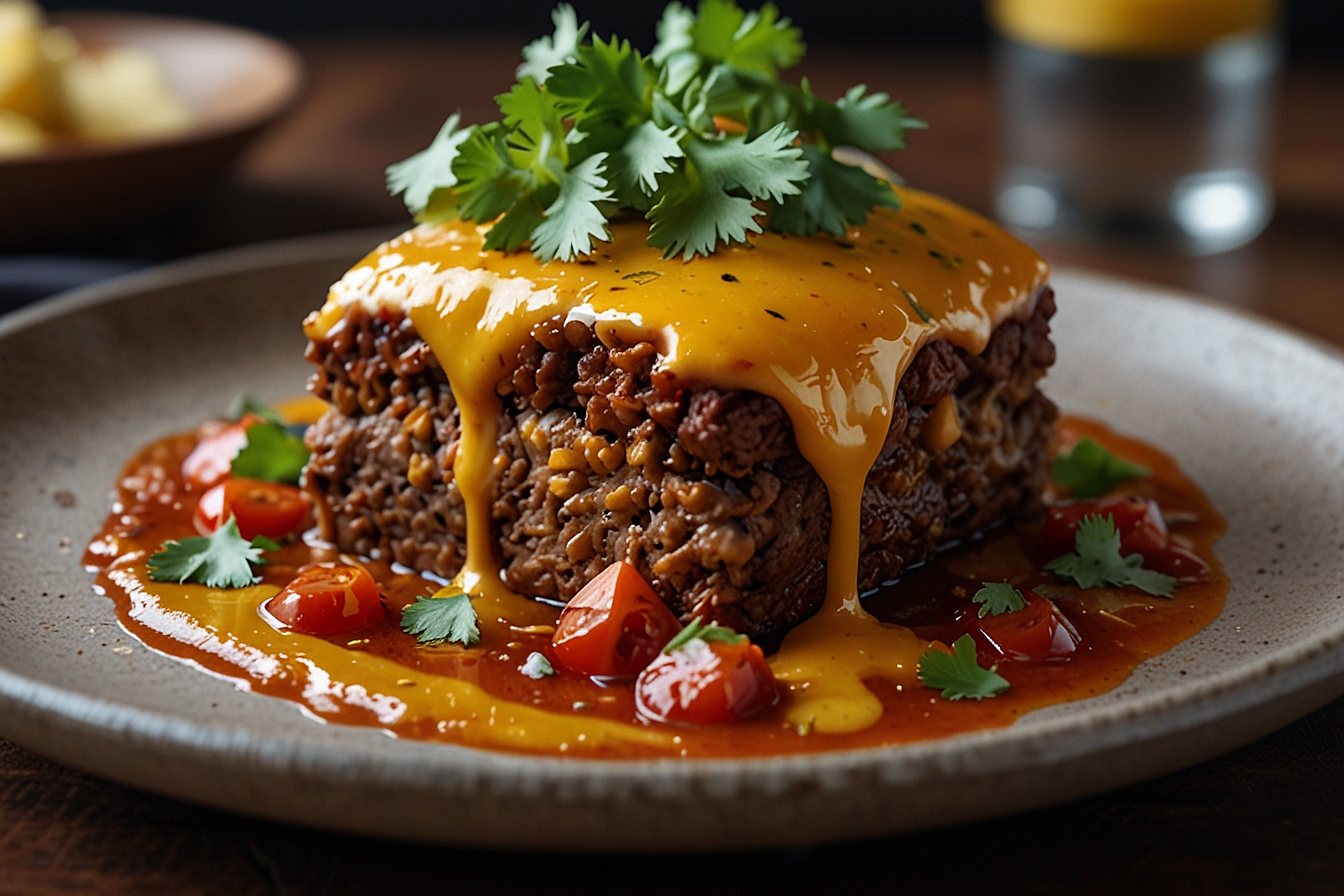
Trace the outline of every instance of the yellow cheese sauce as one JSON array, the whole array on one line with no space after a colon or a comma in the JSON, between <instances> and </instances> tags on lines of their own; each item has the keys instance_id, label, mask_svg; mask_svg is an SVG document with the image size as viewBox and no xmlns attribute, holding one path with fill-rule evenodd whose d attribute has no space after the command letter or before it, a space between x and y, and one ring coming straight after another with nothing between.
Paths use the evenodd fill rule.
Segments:
<instances>
[{"instance_id":1,"label":"yellow cheese sauce","mask_svg":"<svg viewBox=\"0 0 1344 896\"><path fill-rule=\"evenodd\" d=\"M518 619L532 602L501 586L490 523L491 471L501 402L494 389L534 325L572 315L594 324L598 338L611 348L647 340L660 351L662 371L685 383L759 392L778 400L792 422L799 449L827 486L831 509L827 595L823 610L789 634L771 665L796 693L791 719L829 733L860 730L874 723L883 709L862 680L877 675L912 685L916 661L926 646L906 629L879 624L859 606L857 588L863 483L888 434L897 385L916 352L928 339L941 338L978 355L1001 320L1027 314L1049 268L1038 254L985 219L934 195L901 188L900 210L875 209L868 223L840 239L766 234L691 262L667 258L646 243L647 225L641 220L620 221L588 260L575 264L543 264L527 253L484 252L481 227L460 223L419 227L379 248L334 286L327 304L305 323L309 338L323 338L351 302L405 311L441 363L459 406L462 436L452 473L467 510L467 561L457 583L475 597L480 613Z\"/></svg>"}]
</instances>

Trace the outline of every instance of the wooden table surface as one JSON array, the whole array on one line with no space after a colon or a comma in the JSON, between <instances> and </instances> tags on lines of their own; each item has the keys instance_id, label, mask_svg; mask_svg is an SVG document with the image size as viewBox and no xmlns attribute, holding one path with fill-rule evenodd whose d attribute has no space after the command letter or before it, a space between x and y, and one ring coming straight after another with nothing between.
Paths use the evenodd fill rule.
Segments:
<instances>
[{"instance_id":1,"label":"wooden table surface","mask_svg":"<svg viewBox=\"0 0 1344 896\"><path fill-rule=\"evenodd\" d=\"M1023 815L921 834L797 851L692 858L537 856L521 857L351 838L236 817L136 792L63 768L0 740L0 894L53 892L287 894L361 893L388 890L468 893L597 892L618 887L656 893L812 893L843 889L853 893L1344 893L1344 703L1343 699L1261 741L1192 769L1116 792ZM307 94L289 118L260 141L229 180L179 214L111 241L114 251L142 256L169 257L270 238L405 220L404 211L382 188L381 168L425 145L447 113L460 108L468 122L492 115L491 95L506 88L517 60L515 42L389 40L316 41L302 46L311 69ZM1273 318L1340 346L1344 338L1344 116L1344 67L1320 63L1287 70L1280 101L1274 180L1279 208L1267 233L1241 251L1200 259L1111 249L1044 246L1051 260L1192 290ZM890 161L910 182L988 212L993 171L993 96L989 68L981 56L962 50L881 51L815 50L802 67L823 96L860 81L899 97L934 126Z\"/></svg>"}]
</instances>

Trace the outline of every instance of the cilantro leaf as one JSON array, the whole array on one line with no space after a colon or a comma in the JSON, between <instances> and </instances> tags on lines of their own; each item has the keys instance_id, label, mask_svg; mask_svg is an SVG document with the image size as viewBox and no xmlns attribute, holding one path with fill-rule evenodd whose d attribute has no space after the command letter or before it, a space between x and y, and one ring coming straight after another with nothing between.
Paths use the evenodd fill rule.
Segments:
<instances>
[{"instance_id":1,"label":"cilantro leaf","mask_svg":"<svg viewBox=\"0 0 1344 896\"><path fill-rule=\"evenodd\" d=\"M801 38L801 29L793 26L788 18L780 17L777 7L767 2L757 10L749 12L733 32L731 49L723 60L735 68L760 72L772 78L777 76L779 70L795 66L805 54L806 47Z\"/></svg>"},{"instance_id":2,"label":"cilantro leaf","mask_svg":"<svg viewBox=\"0 0 1344 896\"><path fill-rule=\"evenodd\" d=\"M825 146L851 146L873 153L905 148L904 131L911 129L922 129L928 126L923 121L910 117L901 103L892 101L888 94L880 92L868 94L866 85L855 85L834 103L823 101L812 93L809 81L803 80L799 89L800 129L817 133Z\"/></svg>"},{"instance_id":3,"label":"cilantro leaf","mask_svg":"<svg viewBox=\"0 0 1344 896\"><path fill-rule=\"evenodd\" d=\"M487 232L483 248L490 250L513 251L527 242L538 227L546 221L545 213L533 194L529 193L519 197L515 203Z\"/></svg>"},{"instance_id":4,"label":"cilantro leaf","mask_svg":"<svg viewBox=\"0 0 1344 896\"><path fill-rule=\"evenodd\" d=\"M432 597L418 597L415 603L402 609L401 627L406 633L416 636L420 644L455 643L470 647L480 642L480 636L475 609L468 595L443 589Z\"/></svg>"},{"instance_id":5,"label":"cilantro leaf","mask_svg":"<svg viewBox=\"0 0 1344 896\"><path fill-rule=\"evenodd\" d=\"M691 641L696 639L706 642L716 641L731 644L736 644L746 640L746 636L713 622L705 624L696 616L663 648L663 653L668 654L682 648Z\"/></svg>"},{"instance_id":6,"label":"cilantro leaf","mask_svg":"<svg viewBox=\"0 0 1344 896\"><path fill-rule=\"evenodd\" d=\"M452 188L458 182L452 167L459 154L459 148L470 136L473 128L459 129L460 115L454 112L446 121L428 148L402 161L389 166L386 170L387 187L392 196L403 194L408 210L419 214L427 208L435 192Z\"/></svg>"},{"instance_id":7,"label":"cilantro leaf","mask_svg":"<svg viewBox=\"0 0 1344 896\"><path fill-rule=\"evenodd\" d=\"M618 152L618 157L609 168L614 174L614 184L618 198L625 204L634 205L640 201L647 203L646 197L652 197L658 189L658 175L671 173L674 169L673 160L683 158L684 152L674 136L675 129L670 127L664 130L650 120L633 129ZM636 190L643 196L634 196Z\"/></svg>"},{"instance_id":8,"label":"cilantro leaf","mask_svg":"<svg viewBox=\"0 0 1344 896\"><path fill-rule=\"evenodd\" d=\"M972 601L979 604L978 618L983 618L988 615L995 615L1022 610L1027 604L1021 592L1008 583L994 583L984 582L982 588L972 596Z\"/></svg>"},{"instance_id":9,"label":"cilantro leaf","mask_svg":"<svg viewBox=\"0 0 1344 896\"><path fill-rule=\"evenodd\" d=\"M509 210L516 202L519 193L527 188L526 178L515 169L500 122L476 129L462 146L455 170L459 185L453 203L464 220L480 222L490 221ZM438 208L436 202L426 213L432 213Z\"/></svg>"},{"instance_id":10,"label":"cilantro leaf","mask_svg":"<svg viewBox=\"0 0 1344 896\"><path fill-rule=\"evenodd\" d=\"M954 641L952 654L936 649L924 653L920 658L917 671L918 678L924 687L941 691L941 697L954 701L969 697L978 701L1001 694L1009 688L1009 682L996 673L997 665L984 669L978 665L974 639L968 633Z\"/></svg>"},{"instance_id":11,"label":"cilantro leaf","mask_svg":"<svg viewBox=\"0 0 1344 896\"><path fill-rule=\"evenodd\" d=\"M869 210L876 207L899 208L899 199L891 187L859 168L840 163L811 143L801 147L809 168L809 178L800 193L785 198L769 221L771 229L780 232L807 235L822 232L842 237L850 226L865 224Z\"/></svg>"},{"instance_id":12,"label":"cilantro leaf","mask_svg":"<svg viewBox=\"0 0 1344 896\"><path fill-rule=\"evenodd\" d=\"M656 80L656 73L652 64L627 42L614 37L607 43L595 38L590 46L578 48L570 62L553 69L546 90L560 98L560 109L581 128L588 119L596 117L618 122L646 118L649 113L649 94Z\"/></svg>"},{"instance_id":13,"label":"cilantro leaf","mask_svg":"<svg viewBox=\"0 0 1344 896\"><path fill-rule=\"evenodd\" d=\"M603 176L607 154L600 153L590 157L566 173L561 183L558 197L545 213L546 219L532 231L534 253L545 262L557 257L571 258L591 252L591 238L605 240L609 238L605 217L598 204L612 199L612 193L606 187L606 180Z\"/></svg>"},{"instance_id":14,"label":"cilantro leaf","mask_svg":"<svg viewBox=\"0 0 1344 896\"><path fill-rule=\"evenodd\" d=\"M536 681L554 674L554 668L544 654L533 651L527 658L519 670L522 674Z\"/></svg>"},{"instance_id":15,"label":"cilantro leaf","mask_svg":"<svg viewBox=\"0 0 1344 896\"><path fill-rule=\"evenodd\" d=\"M278 545L268 538L258 536L249 541L240 536L236 520L231 517L213 533L205 537L191 537L167 542L146 561L153 581L186 583L193 582L213 588L238 588L255 584L260 578L253 575L252 565L265 565L262 551L278 549Z\"/></svg>"},{"instance_id":16,"label":"cilantro leaf","mask_svg":"<svg viewBox=\"0 0 1344 896\"><path fill-rule=\"evenodd\" d=\"M1143 568L1143 556L1137 553L1120 557L1120 537L1111 516L1089 515L1080 522L1075 538L1075 552L1056 558L1048 563L1045 568L1066 579L1072 579L1080 588L1089 589L1108 585L1118 587L1132 585L1152 595L1167 598L1173 594L1177 579L1161 573Z\"/></svg>"},{"instance_id":17,"label":"cilantro leaf","mask_svg":"<svg viewBox=\"0 0 1344 896\"><path fill-rule=\"evenodd\" d=\"M1152 475L1149 468L1131 462L1110 452L1098 442L1088 436L1079 440L1068 453L1058 455L1053 462L1051 473L1053 481L1059 486L1069 489L1073 497L1083 499L1099 497L1109 493L1124 482Z\"/></svg>"},{"instance_id":18,"label":"cilantro leaf","mask_svg":"<svg viewBox=\"0 0 1344 896\"><path fill-rule=\"evenodd\" d=\"M744 241L748 232L762 232L756 216L762 213L751 199L780 201L784 196L798 193L807 176L807 164L802 158L802 150L791 145L797 133L780 124L750 141L741 136L709 140L693 137L686 146L686 171L667 177L664 196L648 214L651 224L649 244L662 249L668 258L683 252L687 260L697 254L709 255L720 240L729 243Z\"/></svg>"},{"instance_id":19,"label":"cilantro leaf","mask_svg":"<svg viewBox=\"0 0 1344 896\"><path fill-rule=\"evenodd\" d=\"M247 442L234 458L231 465L232 474L239 477L294 484L298 484L303 469L309 458L309 452L302 439L279 424L267 422L246 427Z\"/></svg>"},{"instance_id":20,"label":"cilantro leaf","mask_svg":"<svg viewBox=\"0 0 1344 896\"><path fill-rule=\"evenodd\" d=\"M579 26L573 6L561 2L552 13L552 20L555 26L553 37L542 37L528 44L522 51L524 62L517 67L516 75L520 80L529 77L533 78L537 84L545 84L552 69L572 59L576 53L582 39L588 31L590 25L586 22Z\"/></svg>"},{"instance_id":21,"label":"cilantro leaf","mask_svg":"<svg viewBox=\"0 0 1344 896\"><path fill-rule=\"evenodd\" d=\"M745 12L728 0L702 0L697 13L692 14L678 3L672 3L665 10L657 30L659 40L653 52L653 59L661 64L671 62L678 54L688 54L709 64L724 63L736 69L759 73L773 79L780 69L791 67L801 59L806 49L801 40L801 31L786 18L781 18L774 4L766 3L757 11Z\"/></svg>"}]
</instances>

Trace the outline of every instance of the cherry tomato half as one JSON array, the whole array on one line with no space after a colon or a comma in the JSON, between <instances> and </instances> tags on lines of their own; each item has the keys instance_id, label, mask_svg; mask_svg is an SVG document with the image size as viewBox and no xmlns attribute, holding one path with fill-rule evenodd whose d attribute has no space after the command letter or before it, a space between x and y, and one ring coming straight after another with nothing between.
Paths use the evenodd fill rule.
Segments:
<instances>
[{"instance_id":1,"label":"cherry tomato half","mask_svg":"<svg viewBox=\"0 0 1344 896\"><path fill-rule=\"evenodd\" d=\"M249 412L236 422L226 426L201 439L182 464L182 474L192 486L203 489L211 487L230 475L232 461L247 443L247 428L266 421L255 414Z\"/></svg>"},{"instance_id":2,"label":"cherry tomato half","mask_svg":"<svg viewBox=\"0 0 1344 896\"><path fill-rule=\"evenodd\" d=\"M1039 662L1065 659L1074 653L1081 640L1076 630L1055 604L1029 590L1023 593L1027 605L1021 610L982 617L971 613L966 620L982 649L987 648L991 657L1018 662Z\"/></svg>"},{"instance_id":3,"label":"cherry tomato half","mask_svg":"<svg viewBox=\"0 0 1344 896\"><path fill-rule=\"evenodd\" d=\"M636 675L653 661L681 627L680 623L634 567L623 561L611 565L586 585L567 605L561 615L552 642L554 660L567 671L584 676L630 678Z\"/></svg>"},{"instance_id":4,"label":"cherry tomato half","mask_svg":"<svg viewBox=\"0 0 1344 896\"><path fill-rule=\"evenodd\" d=\"M294 631L305 634L322 635L346 633L369 627L383 619L384 610L376 584L370 574L360 567L340 565L317 565L304 568L283 590L264 604L265 611L273 618Z\"/></svg>"},{"instance_id":5,"label":"cherry tomato half","mask_svg":"<svg viewBox=\"0 0 1344 896\"><path fill-rule=\"evenodd\" d=\"M240 535L249 540L259 535L278 540L302 531L308 526L310 505L306 496L299 488L283 484L242 478L231 478L205 492L198 502L193 518L196 529L204 535L212 533L232 515L236 518Z\"/></svg>"},{"instance_id":6,"label":"cherry tomato half","mask_svg":"<svg viewBox=\"0 0 1344 896\"><path fill-rule=\"evenodd\" d=\"M760 648L744 638L739 643L708 642L694 637L684 645L655 659L640 675L636 684L636 705L641 715L654 721L701 725L723 724L747 717L778 702L779 694L777 684Z\"/></svg>"},{"instance_id":7,"label":"cherry tomato half","mask_svg":"<svg viewBox=\"0 0 1344 896\"><path fill-rule=\"evenodd\" d=\"M1208 565L1182 540L1169 534L1158 504L1154 501L1132 496L1065 503L1049 508L1042 529L1042 537L1054 554L1066 554L1074 549L1076 532L1083 518L1093 515L1111 517L1120 536L1122 556L1137 553L1143 555L1145 567L1178 578L1195 578L1209 571Z\"/></svg>"}]
</instances>

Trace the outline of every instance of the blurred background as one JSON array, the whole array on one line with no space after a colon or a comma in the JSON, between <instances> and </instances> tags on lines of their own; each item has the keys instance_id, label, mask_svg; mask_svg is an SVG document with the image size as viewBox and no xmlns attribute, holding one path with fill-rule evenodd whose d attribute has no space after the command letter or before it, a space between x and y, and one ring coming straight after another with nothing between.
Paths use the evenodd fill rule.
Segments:
<instances>
[{"instance_id":1,"label":"blurred background","mask_svg":"<svg viewBox=\"0 0 1344 896\"><path fill-rule=\"evenodd\" d=\"M331 35L424 36L434 34L528 37L549 28L550 0L512 0L506 4L424 0L403 0L395 5L368 0L333 0L301 2L265 0L105 0L98 8L203 17L259 29L291 38ZM863 43L899 48L935 42L964 46L984 46L989 35L981 0L852 0L843 4L818 0L789 0L777 4L799 26L812 46ZM1344 31L1344 5L1335 0L1287 0L1285 21L1292 56L1339 54ZM588 19L599 34L616 33L648 48L662 3L615 0L580 0L574 4L581 17ZM87 8L88 3L54 0L44 5L51 11Z\"/></svg>"},{"instance_id":2,"label":"blurred background","mask_svg":"<svg viewBox=\"0 0 1344 896\"><path fill-rule=\"evenodd\" d=\"M508 87L522 41L550 32L551 0L514 0L508 3L348 0L303 3L268 0L103 0L100 9L213 19L274 35L296 47L305 69L304 88L285 115L251 144L228 174L169 211L125 225L30 238L0 235L0 310L99 277L174 258L261 240L408 221L403 207L383 190L383 167L425 146L445 116L459 109L467 122L494 117L492 96ZM1272 131L1269 176L1277 201L1275 217L1265 234L1238 250L1200 258L1142 245L1037 241L1054 262L1077 264L1196 291L1249 308L1273 309L1278 318L1344 343L1344 323L1304 307L1324 286L1344 224L1344 10L1339 0L1284 0L1281 23L1284 53L1276 104L1264 127ZM993 36L981 0L831 2L787 0L783 11L804 29L810 54L788 77L809 76L821 95L833 97L857 81L891 93L932 126L885 160L913 185L942 193L982 213L994 215L998 152ZM646 48L652 45L661 4L580 0L574 5L599 34L617 33ZM52 15L88 7L70 0L43 3Z\"/></svg>"}]
</instances>

